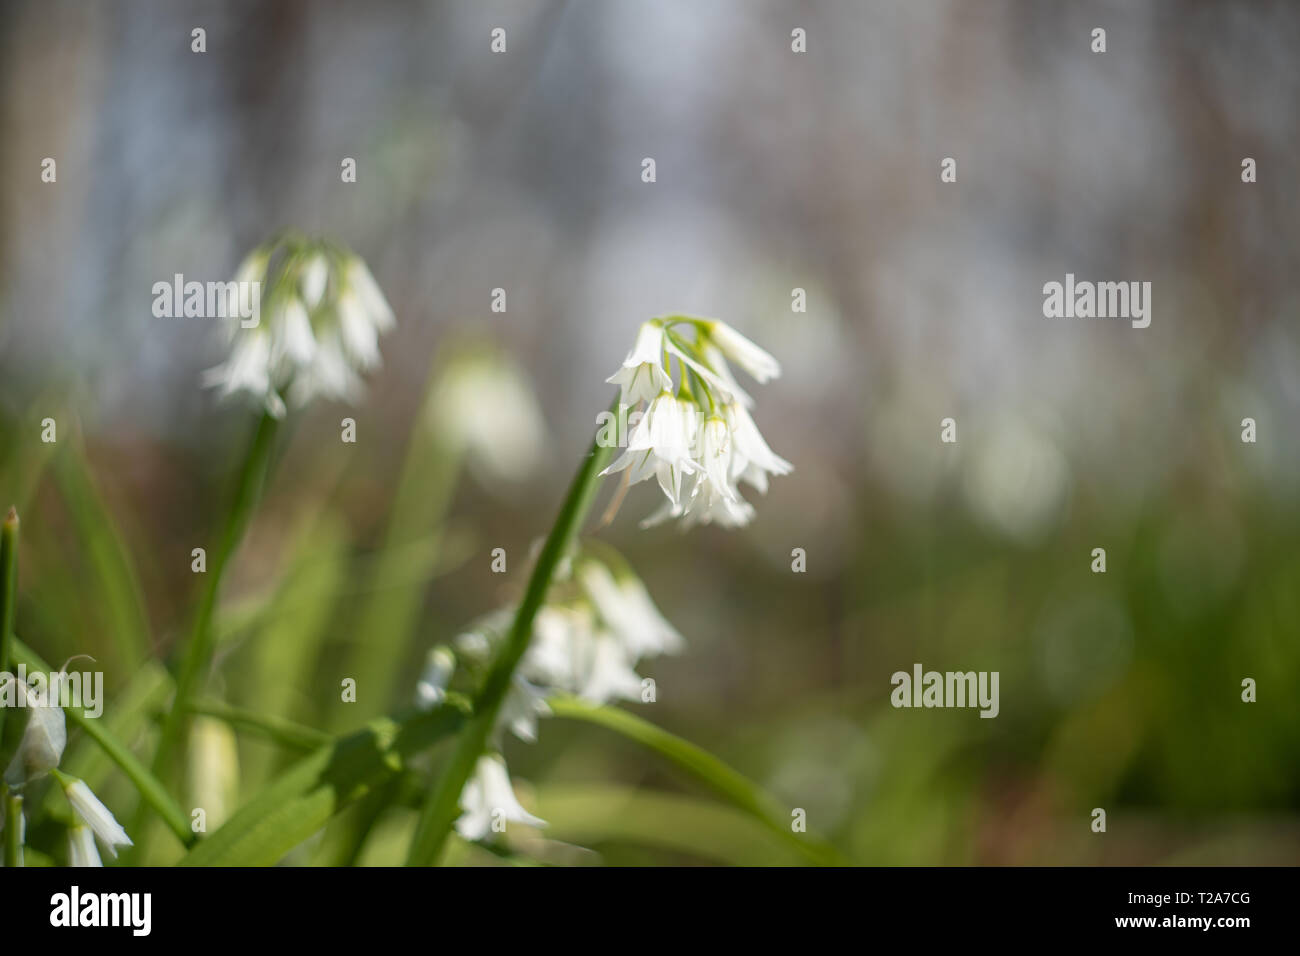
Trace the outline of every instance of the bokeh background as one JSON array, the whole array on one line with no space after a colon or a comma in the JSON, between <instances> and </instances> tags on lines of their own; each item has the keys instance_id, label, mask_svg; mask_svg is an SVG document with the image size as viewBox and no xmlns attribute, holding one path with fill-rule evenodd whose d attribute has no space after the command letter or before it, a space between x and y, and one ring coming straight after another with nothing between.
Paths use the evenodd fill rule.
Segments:
<instances>
[{"instance_id":1,"label":"bokeh background","mask_svg":"<svg viewBox=\"0 0 1300 956\"><path fill-rule=\"evenodd\" d=\"M113 693L108 716L146 751L159 707L158 667L187 626L198 589L189 556L213 534L255 415L198 387L222 350L213 322L152 316L154 281L229 278L247 249L287 225L344 242L367 260L399 317L361 407L318 406L293 419L272 483L226 590L213 698L341 731L408 705L423 652L519 592L531 543L546 532L638 322L670 310L723 317L778 355L786 375L758 390L757 421L775 450L795 463L744 532L637 530L655 495L637 488L603 537L623 551L691 645L683 657L653 663L660 699L637 712L715 752L774 792L854 861L876 863L1293 863L1300 858L1300 257L1297 183L1300 11L1294 4L949 2L67 3L5 2L0 100L0 492L24 517L18 633L50 660L94 653ZM551 824L537 855L565 862L786 862L785 851L635 747L596 728L554 720L507 753L521 792ZM205 725L194 797L229 812L287 758L264 743ZM919 662L936 670L999 670L1002 714L890 708L890 674ZM1065 276L1153 283L1152 325L1043 318L1042 285ZM413 815L388 812L360 862L399 860ZM372 677L356 706L337 704L340 675ZM510 573L488 572L493 547L507 548ZM358 444L338 440L344 414L358 419ZM131 797L99 766L111 805ZM957 420L958 443L940 444L939 420ZM1092 807L1108 810L1108 833L1090 832ZM939 182L942 158L957 159L958 182ZM1107 573L1090 573L1092 548L1107 548ZM492 28L507 30L507 53L488 51ZM57 184L40 182L42 158L57 159ZM357 160L358 182L340 183L342 158ZM192 28L207 29L207 53L190 52ZM1107 29L1107 53L1090 52L1092 28ZM1242 158L1257 160L1258 183L1241 183ZM297 857L329 860L327 836ZM44 417L57 419L58 442L39 441ZM1240 701L1244 677L1258 681L1258 703ZM807 290L807 313L791 312L792 288ZM1258 422L1258 442L1241 442L1242 418ZM794 547L807 550L807 573L790 572ZM807 30L807 53L791 53L793 28ZM642 158L656 159L657 183L641 182ZM492 289L506 289L507 312L490 311Z\"/></svg>"}]
</instances>

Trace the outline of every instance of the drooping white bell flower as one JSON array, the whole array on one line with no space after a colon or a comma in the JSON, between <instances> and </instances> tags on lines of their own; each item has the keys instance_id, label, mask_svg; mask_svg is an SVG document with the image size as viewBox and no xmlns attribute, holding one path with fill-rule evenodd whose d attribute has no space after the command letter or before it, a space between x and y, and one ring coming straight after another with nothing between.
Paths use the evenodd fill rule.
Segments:
<instances>
[{"instance_id":1,"label":"drooping white bell flower","mask_svg":"<svg viewBox=\"0 0 1300 956\"><path fill-rule=\"evenodd\" d=\"M73 867L102 867L103 863L97 848L92 830L86 824L76 824L68 830L68 851L69 865Z\"/></svg>"},{"instance_id":2,"label":"drooping white bell flower","mask_svg":"<svg viewBox=\"0 0 1300 956\"><path fill-rule=\"evenodd\" d=\"M691 402L674 396L671 392L663 391L656 397L629 436L628 448L600 474L607 475L630 469L629 482L633 484L655 477L667 498L675 505L680 505L682 477L700 470L692 455L699 416L698 408Z\"/></svg>"},{"instance_id":3,"label":"drooping white bell flower","mask_svg":"<svg viewBox=\"0 0 1300 956\"><path fill-rule=\"evenodd\" d=\"M727 404L724 410L732 441L730 476L732 481L744 480L761 493L765 493L768 486L767 475L788 475L793 469L791 463L772 452L743 404L738 402Z\"/></svg>"},{"instance_id":4,"label":"drooping white bell flower","mask_svg":"<svg viewBox=\"0 0 1300 956\"><path fill-rule=\"evenodd\" d=\"M521 740L534 744L538 738L538 718L550 715L551 710L546 702L547 690L528 681L520 672L515 673L511 687L505 698L491 739L498 747L504 730L508 730Z\"/></svg>"},{"instance_id":5,"label":"drooping white bell flower","mask_svg":"<svg viewBox=\"0 0 1300 956\"><path fill-rule=\"evenodd\" d=\"M518 801L513 790L505 762L499 754L487 754L478 759L474 775L467 781L460 796L459 805L463 812L454 825L462 838L471 841L482 840L494 831L494 823L499 827L508 823L517 823L532 827L545 827L545 821L527 812Z\"/></svg>"},{"instance_id":6,"label":"drooping white bell flower","mask_svg":"<svg viewBox=\"0 0 1300 956\"><path fill-rule=\"evenodd\" d=\"M467 347L458 351L449 360L430 396L427 415L441 441L448 442L465 453L470 468L480 480L491 486L509 485L528 477L541 462L546 446L546 427L538 410L537 400L524 373L504 356L485 349Z\"/></svg>"},{"instance_id":7,"label":"drooping white bell flower","mask_svg":"<svg viewBox=\"0 0 1300 956\"><path fill-rule=\"evenodd\" d=\"M12 683L16 706L29 709L28 721L17 749L4 773L4 781L11 786L20 786L55 769L61 760L67 741L65 716L62 709L50 700L48 688L45 692L34 689L10 674L3 679Z\"/></svg>"},{"instance_id":8,"label":"drooping white bell flower","mask_svg":"<svg viewBox=\"0 0 1300 956\"><path fill-rule=\"evenodd\" d=\"M681 635L660 613L640 580L630 573L616 577L605 564L591 559L581 563L579 578L585 591L610 630L622 643L628 659L634 663L640 659L681 652L685 644Z\"/></svg>"},{"instance_id":9,"label":"drooping white bell flower","mask_svg":"<svg viewBox=\"0 0 1300 956\"><path fill-rule=\"evenodd\" d=\"M740 495L736 484L742 480L765 493L769 475L787 475L793 466L770 450L748 411L754 400L738 384L727 362L732 360L762 384L781 374L777 359L722 321L686 316L667 316L646 322L624 366L610 378L623 388L622 399L650 399L643 419L631 430L625 450L602 474L626 471L629 485L656 476L667 502L641 524L644 528L671 518L682 518L682 526L716 523L728 527L739 527L751 521L755 510ZM642 383L654 380L661 383L669 381L651 400ZM678 374L677 394L673 394L669 362L676 362ZM683 477L695 476L689 495L682 492ZM644 368L651 362L656 372Z\"/></svg>"},{"instance_id":10,"label":"drooping white bell flower","mask_svg":"<svg viewBox=\"0 0 1300 956\"><path fill-rule=\"evenodd\" d=\"M421 710L431 710L446 700L446 689L455 670L456 662L454 653L447 647L435 647L429 651L416 688L416 707Z\"/></svg>"},{"instance_id":11,"label":"drooping white bell flower","mask_svg":"<svg viewBox=\"0 0 1300 956\"><path fill-rule=\"evenodd\" d=\"M292 236L256 249L240 268L235 281L260 283L259 315L255 324L229 320L225 326L230 349L228 360L204 373L203 384L217 389L223 397L246 392L277 418L284 415L288 404L299 408L319 398L353 403L362 391L361 374L380 364L379 336L394 327L393 313L364 263L355 255L328 244Z\"/></svg>"},{"instance_id":12,"label":"drooping white bell flower","mask_svg":"<svg viewBox=\"0 0 1300 956\"><path fill-rule=\"evenodd\" d=\"M635 344L618 370L605 381L620 386L620 403L632 407L642 400L651 401L663 391L671 389L672 381L664 367L664 332L661 324L655 320L641 325Z\"/></svg>"},{"instance_id":13,"label":"drooping white bell flower","mask_svg":"<svg viewBox=\"0 0 1300 956\"><path fill-rule=\"evenodd\" d=\"M592 633L582 649L584 656L580 670L580 681L577 691L578 696L593 704L604 704L614 700L635 700L639 698L643 681L629 662L626 650L612 633L605 631Z\"/></svg>"},{"instance_id":14,"label":"drooping white bell flower","mask_svg":"<svg viewBox=\"0 0 1300 956\"><path fill-rule=\"evenodd\" d=\"M780 376L780 365L773 356L727 324L717 320L707 321L706 334L710 343L717 347L725 357L735 363L761 384L765 384L770 380Z\"/></svg>"},{"instance_id":15,"label":"drooping white bell flower","mask_svg":"<svg viewBox=\"0 0 1300 956\"><path fill-rule=\"evenodd\" d=\"M131 840L108 808L97 798L84 781L56 771L56 776L63 788L65 794L77 817L87 825L105 846L111 856L116 857L116 846L133 846Z\"/></svg>"}]
</instances>

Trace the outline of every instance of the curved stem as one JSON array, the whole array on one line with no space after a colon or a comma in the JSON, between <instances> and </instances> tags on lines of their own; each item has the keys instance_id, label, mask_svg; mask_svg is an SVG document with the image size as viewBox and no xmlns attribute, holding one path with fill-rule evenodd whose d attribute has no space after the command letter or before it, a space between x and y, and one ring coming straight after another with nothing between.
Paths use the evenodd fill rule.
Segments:
<instances>
[{"instance_id":1,"label":"curved stem","mask_svg":"<svg viewBox=\"0 0 1300 956\"><path fill-rule=\"evenodd\" d=\"M218 547L213 557L191 634L178 673L175 699L166 719L154 761L154 772L164 780L168 778L176 751L189 722L192 701L208 671L213 654L214 634L212 624L224 570L239 544L262 492L279 420L265 411L260 420L238 479L234 497Z\"/></svg>"},{"instance_id":2,"label":"curved stem","mask_svg":"<svg viewBox=\"0 0 1300 956\"><path fill-rule=\"evenodd\" d=\"M438 860L452 825L459 815L459 797L485 748L517 666L527 650L532 634L533 621L546 596L556 569L589 510L599 484L599 475L613 455L614 447L603 447L598 438L592 444L571 484L562 507L538 558L506 641L494 661L475 702L474 715L461 732L449 763L434 786L425 804L408 854L407 865L431 865ZM617 397L610 410L617 415Z\"/></svg>"}]
</instances>

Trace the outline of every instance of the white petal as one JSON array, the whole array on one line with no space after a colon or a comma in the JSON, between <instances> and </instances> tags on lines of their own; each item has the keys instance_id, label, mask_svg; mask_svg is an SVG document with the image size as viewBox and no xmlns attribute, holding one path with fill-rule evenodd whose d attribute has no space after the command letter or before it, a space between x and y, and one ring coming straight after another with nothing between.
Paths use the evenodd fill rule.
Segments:
<instances>
[{"instance_id":1,"label":"white petal","mask_svg":"<svg viewBox=\"0 0 1300 956\"><path fill-rule=\"evenodd\" d=\"M708 327L708 336L726 357L737 364L762 384L780 375L780 365L773 356L725 323L715 320Z\"/></svg>"},{"instance_id":2,"label":"white petal","mask_svg":"<svg viewBox=\"0 0 1300 956\"><path fill-rule=\"evenodd\" d=\"M307 308L313 310L319 306L326 290L329 273L328 261L325 255L317 253L302 267L300 285L303 299Z\"/></svg>"},{"instance_id":3,"label":"white petal","mask_svg":"<svg viewBox=\"0 0 1300 956\"><path fill-rule=\"evenodd\" d=\"M454 672L456 663L454 654L447 647L435 647L430 651L416 688L416 708L422 710L431 710L442 702L446 696L446 689Z\"/></svg>"},{"instance_id":4,"label":"white petal","mask_svg":"<svg viewBox=\"0 0 1300 956\"><path fill-rule=\"evenodd\" d=\"M118 823L109 809L98 799L84 782L75 778L65 789L65 793L76 814L93 830L95 834L105 845L111 856L116 856L116 847L133 845L123 828Z\"/></svg>"},{"instance_id":5,"label":"white petal","mask_svg":"<svg viewBox=\"0 0 1300 956\"><path fill-rule=\"evenodd\" d=\"M345 290L338 298L336 309L338 316L340 337L346 355L361 369L371 369L379 364L378 330L357 295L350 290Z\"/></svg>"},{"instance_id":6,"label":"white petal","mask_svg":"<svg viewBox=\"0 0 1300 956\"><path fill-rule=\"evenodd\" d=\"M365 263L358 257L353 256L348 262L346 269L347 282L355 292L371 321L377 330L382 332L391 330L395 324L394 314L386 299Z\"/></svg>"},{"instance_id":7,"label":"white petal","mask_svg":"<svg viewBox=\"0 0 1300 956\"><path fill-rule=\"evenodd\" d=\"M455 825L461 836L468 840L481 840L491 832L494 818L499 815L508 821L535 827L546 826L545 821L528 813L518 802L513 790L504 760L498 755L483 755L477 762L474 776L467 782L460 799L460 806L464 812Z\"/></svg>"},{"instance_id":8,"label":"white petal","mask_svg":"<svg viewBox=\"0 0 1300 956\"><path fill-rule=\"evenodd\" d=\"M278 340L276 350L280 356L286 357L295 365L304 366L310 363L316 348L316 344L307 309L303 302L294 297L290 299L277 318L278 322L275 332Z\"/></svg>"},{"instance_id":9,"label":"white petal","mask_svg":"<svg viewBox=\"0 0 1300 956\"><path fill-rule=\"evenodd\" d=\"M76 825L68 830L68 847L69 865L73 867L103 867L102 861L95 843L94 834L88 826L82 825Z\"/></svg>"}]
</instances>

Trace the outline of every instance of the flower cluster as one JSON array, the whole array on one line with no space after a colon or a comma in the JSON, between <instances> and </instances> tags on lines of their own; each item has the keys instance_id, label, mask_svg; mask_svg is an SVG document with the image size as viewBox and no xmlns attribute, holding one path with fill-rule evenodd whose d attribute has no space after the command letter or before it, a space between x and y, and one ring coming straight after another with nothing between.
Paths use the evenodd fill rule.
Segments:
<instances>
[{"instance_id":1,"label":"flower cluster","mask_svg":"<svg viewBox=\"0 0 1300 956\"><path fill-rule=\"evenodd\" d=\"M380 365L379 336L395 325L394 314L363 260L331 244L292 236L274 240L254 250L237 270L233 290L247 283L261 284L259 321L248 327L239 322L226 323L230 352L226 361L204 373L204 385L217 388L223 396L246 392L262 404L271 415L283 417L287 403L300 408L317 397L354 402L362 390L361 374Z\"/></svg>"},{"instance_id":2,"label":"flower cluster","mask_svg":"<svg viewBox=\"0 0 1300 956\"><path fill-rule=\"evenodd\" d=\"M94 838L98 837L110 854L115 857L117 846L131 846L132 842L112 814L83 781L57 770L67 743L65 716L62 709L50 700L48 693L29 686L11 675L5 680L14 682L14 688L4 688L16 692L18 705L32 710L17 749L4 773L4 782L18 791L32 781L52 773L61 786L78 822L69 831L69 861L72 866L102 866ZM14 821L14 825L22 826L22 821ZM0 807L0 824L4 821Z\"/></svg>"},{"instance_id":3,"label":"flower cluster","mask_svg":"<svg viewBox=\"0 0 1300 956\"><path fill-rule=\"evenodd\" d=\"M642 699L644 682L634 669L641 660L682 650L684 639L657 609L642 583L619 556L603 546L599 556L586 552L568 561L548 600L535 617L532 637L498 716L491 743L497 752L481 758L459 801L463 813L455 826L466 840L480 840L488 835L494 810L509 821L536 827L543 823L525 811L513 797L506 766L499 753L506 730L528 743L537 740L537 719L550 713L545 699L554 694L571 694L595 704ZM417 705L428 708L442 701L459 661L471 671L484 667L505 638L514 618L514 608L503 608L485 617L456 639L453 648L433 648L417 688Z\"/></svg>"},{"instance_id":4,"label":"flower cluster","mask_svg":"<svg viewBox=\"0 0 1300 956\"><path fill-rule=\"evenodd\" d=\"M621 387L620 404L630 409L644 401L648 407L629 433L625 450L602 474L626 472L632 485L654 476L668 501L642 524L648 526L679 517L684 527L715 522L724 527L741 527L753 518L753 509L737 489L742 481L765 494L769 475L785 475L793 466L770 449L751 417L752 398L738 385L728 363L734 363L762 384L780 375L779 363L771 355L722 321L675 315L650 320L641 326L635 344L618 370L606 380ZM671 362L678 368L675 389Z\"/></svg>"}]
</instances>

